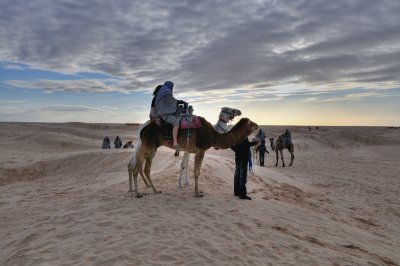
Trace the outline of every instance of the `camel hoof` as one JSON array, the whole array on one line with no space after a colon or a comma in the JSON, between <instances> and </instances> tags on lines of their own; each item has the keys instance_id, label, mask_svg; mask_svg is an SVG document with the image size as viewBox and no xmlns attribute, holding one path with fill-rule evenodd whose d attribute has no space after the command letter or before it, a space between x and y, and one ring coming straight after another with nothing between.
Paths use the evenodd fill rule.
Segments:
<instances>
[{"instance_id":1,"label":"camel hoof","mask_svg":"<svg viewBox=\"0 0 400 266\"><path fill-rule=\"evenodd\" d=\"M136 199L137 198L139 198L143 197L144 194L142 193L139 193L135 194Z\"/></svg>"},{"instance_id":2,"label":"camel hoof","mask_svg":"<svg viewBox=\"0 0 400 266\"><path fill-rule=\"evenodd\" d=\"M195 193L195 197L204 197L204 195L202 191L201 191L197 193Z\"/></svg>"},{"instance_id":3,"label":"camel hoof","mask_svg":"<svg viewBox=\"0 0 400 266\"><path fill-rule=\"evenodd\" d=\"M126 196L125 194L125 198L126 197L129 198L127 197L132 198L134 194L134 191L133 190L129 190Z\"/></svg>"},{"instance_id":4,"label":"camel hoof","mask_svg":"<svg viewBox=\"0 0 400 266\"><path fill-rule=\"evenodd\" d=\"M163 192L160 190L155 193L159 193L159 194Z\"/></svg>"}]
</instances>

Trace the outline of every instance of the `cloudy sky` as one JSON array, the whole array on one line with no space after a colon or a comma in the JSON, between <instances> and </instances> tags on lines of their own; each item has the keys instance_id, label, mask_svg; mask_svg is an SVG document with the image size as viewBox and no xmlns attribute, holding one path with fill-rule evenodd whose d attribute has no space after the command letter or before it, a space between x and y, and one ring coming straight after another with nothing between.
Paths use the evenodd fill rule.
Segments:
<instances>
[{"instance_id":1,"label":"cloudy sky","mask_svg":"<svg viewBox=\"0 0 400 266\"><path fill-rule=\"evenodd\" d=\"M169 80L175 83L174 94L176 98L187 101L194 106L196 114L204 116L211 122L216 122L220 108L226 106L241 109L243 115L262 125L400 125L400 0L348 0L344 1L309 0L267 1L257 0L229 1L193 0L189 1L75 0L0 0L0 121L33 121L56 122L74 121L89 122L143 122L147 119L154 86Z\"/></svg>"}]
</instances>

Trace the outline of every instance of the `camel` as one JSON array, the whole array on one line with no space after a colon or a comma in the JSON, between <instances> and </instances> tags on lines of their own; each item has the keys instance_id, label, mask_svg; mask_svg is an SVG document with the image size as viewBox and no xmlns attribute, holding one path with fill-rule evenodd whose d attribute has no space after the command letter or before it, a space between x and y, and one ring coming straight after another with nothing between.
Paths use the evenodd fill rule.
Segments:
<instances>
[{"instance_id":1,"label":"camel","mask_svg":"<svg viewBox=\"0 0 400 266\"><path fill-rule=\"evenodd\" d=\"M218 132L223 133L228 131L228 122L232 121L236 116L240 116L242 114L240 110L232 108L226 107L222 107L221 110L217 124L214 125L214 127ZM185 150L184 155L181 164L181 168L180 175L178 179L178 184L179 188L182 188L182 181L184 178L185 182L185 187L189 186L189 165L190 153L186 151ZM190 117L189 119L191 120L192 113L190 113Z\"/></svg>"},{"instance_id":2,"label":"camel","mask_svg":"<svg viewBox=\"0 0 400 266\"><path fill-rule=\"evenodd\" d=\"M253 161L253 162L255 165L258 161L258 154L257 149L260 145L262 143L258 142L257 144L251 147L250 148ZM256 138L254 138L250 141L255 141L259 139Z\"/></svg>"},{"instance_id":3,"label":"camel","mask_svg":"<svg viewBox=\"0 0 400 266\"><path fill-rule=\"evenodd\" d=\"M202 197L203 193L198 189L198 181L200 174L201 165L204 157L205 151L212 147L223 149L229 148L242 141L254 131L258 129L258 125L247 118L242 118L229 132L223 133L219 133L207 120L202 117L198 116L201 122L202 127L195 129L191 129L191 134L189 144L186 139L186 130L179 130L178 135L178 142L182 150L187 151L191 153L195 153L195 161L194 174L195 182L194 191L195 197ZM141 130L140 135L142 140L140 145L136 146L136 150L128 166L129 178L129 193L134 192L134 196L138 198L144 195L138 192L137 179L138 175L142 170L143 163L145 162L144 173L154 192L155 193L162 193L155 188L150 173L152 161L157 151L157 147L166 146L172 149L173 145L172 140L164 140L161 133L161 127L154 121L149 123ZM134 183L134 191L132 188L132 179Z\"/></svg>"},{"instance_id":4,"label":"camel","mask_svg":"<svg viewBox=\"0 0 400 266\"><path fill-rule=\"evenodd\" d=\"M274 140L274 138L270 138L271 148L276 154L276 162L275 166L278 166L278 158L279 160L278 152L279 150L281 157L282 163L282 167L285 167L285 165L283 157L283 150L286 149L291 153L291 161L289 165L290 166L292 166L294 158L295 157L293 153L294 153L294 146L292 142L290 144L286 145L285 146L283 135L280 135L278 139Z\"/></svg>"},{"instance_id":5,"label":"camel","mask_svg":"<svg viewBox=\"0 0 400 266\"><path fill-rule=\"evenodd\" d=\"M250 147L251 151L252 160L253 158L254 160L254 164L258 164L256 163L259 162L258 156L258 152L257 151L260 145L261 145L261 141L265 140L266 136L265 132L261 129L260 129L256 135L252 140L253 141L259 140L258 141L258 143L254 146Z\"/></svg>"}]
</instances>

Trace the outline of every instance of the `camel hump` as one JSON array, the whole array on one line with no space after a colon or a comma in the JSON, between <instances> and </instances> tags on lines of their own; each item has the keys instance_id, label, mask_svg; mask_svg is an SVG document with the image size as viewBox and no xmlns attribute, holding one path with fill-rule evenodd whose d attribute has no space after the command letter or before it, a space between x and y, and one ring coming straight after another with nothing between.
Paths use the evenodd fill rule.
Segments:
<instances>
[{"instance_id":1,"label":"camel hump","mask_svg":"<svg viewBox=\"0 0 400 266\"><path fill-rule=\"evenodd\" d=\"M141 141L143 138L143 134L145 130L146 129L151 125L156 124L156 122L154 121L149 120L147 121L139 127L139 136Z\"/></svg>"}]
</instances>

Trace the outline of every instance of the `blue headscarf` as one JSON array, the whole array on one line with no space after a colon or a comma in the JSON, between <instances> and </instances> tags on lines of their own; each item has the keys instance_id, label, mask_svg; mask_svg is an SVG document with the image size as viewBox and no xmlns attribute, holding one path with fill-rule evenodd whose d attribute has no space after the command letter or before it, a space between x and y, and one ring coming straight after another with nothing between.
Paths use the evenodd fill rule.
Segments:
<instances>
[{"instance_id":1,"label":"blue headscarf","mask_svg":"<svg viewBox=\"0 0 400 266\"><path fill-rule=\"evenodd\" d=\"M157 105L162 97L168 94L172 94L173 89L174 85L174 83L170 81L166 81L159 90L156 96L156 99L155 104Z\"/></svg>"}]
</instances>

